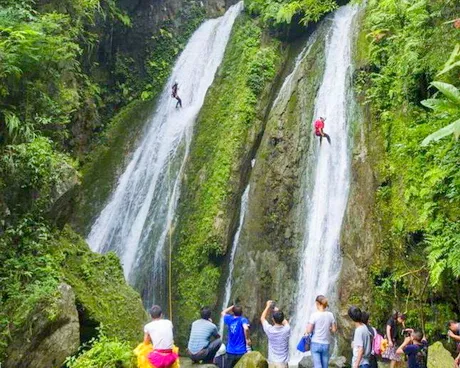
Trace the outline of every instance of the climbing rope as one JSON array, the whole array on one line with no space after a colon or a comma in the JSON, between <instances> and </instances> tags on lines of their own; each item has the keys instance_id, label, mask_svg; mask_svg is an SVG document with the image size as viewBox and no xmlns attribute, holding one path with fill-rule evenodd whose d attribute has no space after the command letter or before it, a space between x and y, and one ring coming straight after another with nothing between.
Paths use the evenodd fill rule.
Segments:
<instances>
[{"instance_id":1,"label":"climbing rope","mask_svg":"<svg viewBox=\"0 0 460 368\"><path fill-rule=\"evenodd\" d=\"M171 224L171 220L168 225L169 229L168 228L169 240L169 255L168 276L169 280L168 281L169 286L168 287L169 313L170 320L174 319L173 318L172 303L172 228ZM171 159L169 159L168 162L168 190L170 194L171 192L171 180L170 169Z\"/></svg>"}]
</instances>

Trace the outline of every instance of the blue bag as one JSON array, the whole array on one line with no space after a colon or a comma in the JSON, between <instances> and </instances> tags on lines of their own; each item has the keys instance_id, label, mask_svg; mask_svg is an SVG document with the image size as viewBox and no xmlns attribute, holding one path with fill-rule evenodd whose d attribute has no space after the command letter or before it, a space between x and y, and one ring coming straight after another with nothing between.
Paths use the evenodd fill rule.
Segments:
<instances>
[{"instance_id":1,"label":"blue bag","mask_svg":"<svg viewBox=\"0 0 460 368\"><path fill-rule=\"evenodd\" d=\"M297 346L297 350L304 353L310 351L312 334L308 334L310 335L304 335L301 339Z\"/></svg>"}]
</instances>

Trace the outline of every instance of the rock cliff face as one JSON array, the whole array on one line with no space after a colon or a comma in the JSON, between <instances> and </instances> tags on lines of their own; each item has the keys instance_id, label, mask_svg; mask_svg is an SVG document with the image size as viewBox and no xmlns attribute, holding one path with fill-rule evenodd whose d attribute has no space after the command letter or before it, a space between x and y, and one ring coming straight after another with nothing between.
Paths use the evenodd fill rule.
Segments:
<instances>
[{"instance_id":1,"label":"rock cliff face","mask_svg":"<svg viewBox=\"0 0 460 368\"><path fill-rule=\"evenodd\" d=\"M75 304L75 295L72 289L69 285L63 283L59 286L53 306L37 304L36 308L26 317L27 321L23 328L15 331L12 338L14 342L8 346L7 354L8 356L4 363L5 368L25 368L29 367L40 368L58 367L62 365L67 357L75 352L78 348L80 344L78 313ZM53 308L52 313L46 308Z\"/></svg>"},{"instance_id":2,"label":"rock cliff face","mask_svg":"<svg viewBox=\"0 0 460 368\"><path fill-rule=\"evenodd\" d=\"M106 116L115 116L109 121L98 122L106 128L99 144L90 155L83 169L82 187L77 193L75 204L76 209L72 217L72 224L81 234L87 234L90 226L110 194L122 170L129 160L144 127L155 107L155 98L166 82L175 60L192 33L206 17L215 17L223 14L226 9L237 1L219 0L196 1L192 0L144 0L130 1L125 0L117 2L118 6L130 16L132 27L109 24L100 24L104 37L99 40L98 48L92 57L99 63L101 67L91 70L96 79L116 96L108 96L117 101L107 101L106 109L114 111L105 111ZM74 144L81 151L88 150L89 136L94 132L87 126L73 125ZM144 88L148 92L147 101L142 101L138 98ZM116 89L123 85L128 96Z\"/></svg>"},{"instance_id":3,"label":"rock cliff face","mask_svg":"<svg viewBox=\"0 0 460 368\"><path fill-rule=\"evenodd\" d=\"M174 318L179 330L179 342L186 343L189 327L201 305L218 305L220 288L224 275L222 271L230 248L238 217L238 203L244 188L253 153L264 127L264 121L272 95L275 77L283 68L284 62L282 43L264 33L257 21L243 14L235 23L224 59L196 122L179 203L177 227L174 231L175 237L175 251L173 259L174 281L174 299L182 301L175 306Z\"/></svg>"},{"instance_id":4,"label":"rock cliff face","mask_svg":"<svg viewBox=\"0 0 460 368\"><path fill-rule=\"evenodd\" d=\"M242 305L253 326L257 328L259 322L258 317L267 299L273 298L281 308L288 312L292 309L297 278L298 254L302 237L303 224L299 223L299 213L302 208L302 183L308 178L308 169L305 165L312 140L310 123L312 118L316 93L321 81L324 68L324 49L327 26L323 25L317 30L314 40L300 63L281 89L269 113L264 134L256 156L256 163L250 178L251 189L249 195L248 209L235 260L234 280L232 296L232 300Z\"/></svg>"},{"instance_id":5,"label":"rock cliff face","mask_svg":"<svg viewBox=\"0 0 460 368\"><path fill-rule=\"evenodd\" d=\"M0 351L5 367L30 367L39 368L60 367L67 357L75 353L80 345L99 335L97 328L101 327L106 337L120 339L133 347L143 339L143 326L148 319L140 298L139 294L126 284L120 262L114 254L101 255L91 252L84 240L67 227L53 242L48 257L52 260L48 272L56 276L60 283L57 289L47 290L45 285L36 284L36 289L42 291L39 296L29 295L9 306L11 322L8 327L9 333L2 335L8 338L5 351Z\"/></svg>"}]
</instances>

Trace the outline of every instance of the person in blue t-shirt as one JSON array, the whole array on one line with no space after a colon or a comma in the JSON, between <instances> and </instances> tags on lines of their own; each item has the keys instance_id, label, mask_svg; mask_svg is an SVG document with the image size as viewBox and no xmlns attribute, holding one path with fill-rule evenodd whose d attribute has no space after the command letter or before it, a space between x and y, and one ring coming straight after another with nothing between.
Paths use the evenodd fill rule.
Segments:
<instances>
[{"instance_id":1,"label":"person in blue t-shirt","mask_svg":"<svg viewBox=\"0 0 460 368\"><path fill-rule=\"evenodd\" d=\"M222 311L221 315L224 319L224 323L228 326L228 338L226 350L227 352L227 362L229 367L233 368L239 360L250 348L251 344L249 327L250 325L248 320L243 315L243 310L241 306L233 305Z\"/></svg>"},{"instance_id":2,"label":"person in blue t-shirt","mask_svg":"<svg viewBox=\"0 0 460 368\"><path fill-rule=\"evenodd\" d=\"M427 368L428 343L426 339L420 331L415 331L411 329L406 329L405 331L409 332L410 336L406 337L403 343L397 350L397 354L405 354L407 357L407 368Z\"/></svg>"}]
</instances>

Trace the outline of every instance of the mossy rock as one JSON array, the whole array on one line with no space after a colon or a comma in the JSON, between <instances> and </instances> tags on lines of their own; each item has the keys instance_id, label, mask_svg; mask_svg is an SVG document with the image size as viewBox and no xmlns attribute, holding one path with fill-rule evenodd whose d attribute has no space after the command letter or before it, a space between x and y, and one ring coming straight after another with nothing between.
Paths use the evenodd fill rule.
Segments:
<instances>
[{"instance_id":1,"label":"mossy rock","mask_svg":"<svg viewBox=\"0 0 460 368\"><path fill-rule=\"evenodd\" d=\"M74 289L81 328L80 334L83 342L93 337L97 334L96 328L101 326L105 335L129 342L133 345L142 340L143 325L147 322L148 317L143 307L139 294L126 283L118 256L112 253L104 255L93 253L83 239L67 227L62 233L56 248L57 258L62 268L63 278Z\"/></svg>"},{"instance_id":2,"label":"mossy rock","mask_svg":"<svg viewBox=\"0 0 460 368\"><path fill-rule=\"evenodd\" d=\"M174 322L177 327L177 341L181 346L186 344L190 324L196 316L196 312L203 305L215 306L218 302L223 262L228 251L238 216L239 203L250 167L250 163L259 137L263 131L264 119L271 95L273 83L284 61L280 42L267 36L255 20L243 14L235 22L222 64L210 89L196 122L179 203L177 224L174 234L175 252L173 260L174 290L173 298L180 301L173 313Z\"/></svg>"},{"instance_id":3,"label":"mossy rock","mask_svg":"<svg viewBox=\"0 0 460 368\"><path fill-rule=\"evenodd\" d=\"M152 113L155 105L154 101L144 101L136 100L120 111L113 119L108 127L98 147L92 152L82 170L82 183L76 198L75 212L72 217L72 225L82 234L86 234L94 218L99 212L110 194L116 181L134 148L149 117Z\"/></svg>"},{"instance_id":4,"label":"mossy rock","mask_svg":"<svg viewBox=\"0 0 460 368\"><path fill-rule=\"evenodd\" d=\"M252 352L246 353L238 362L235 366L235 368L268 368L268 362L266 358L259 352L254 351Z\"/></svg>"},{"instance_id":5,"label":"mossy rock","mask_svg":"<svg viewBox=\"0 0 460 368\"><path fill-rule=\"evenodd\" d=\"M437 342L430 346L429 345L428 354L428 368L454 367L454 360L451 355L449 351L445 349L441 342Z\"/></svg>"},{"instance_id":6,"label":"mossy rock","mask_svg":"<svg viewBox=\"0 0 460 368\"><path fill-rule=\"evenodd\" d=\"M60 284L54 294L54 299L51 304L48 296L37 302L32 310L25 317L25 324L12 329L11 343L7 347L6 358L3 362L5 368L25 368L29 367L44 368L61 366L67 357L75 352L78 348L80 343L78 313L75 304L75 296L71 287L66 284Z\"/></svg>"}]
</instances>

